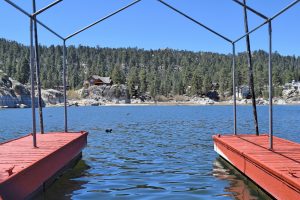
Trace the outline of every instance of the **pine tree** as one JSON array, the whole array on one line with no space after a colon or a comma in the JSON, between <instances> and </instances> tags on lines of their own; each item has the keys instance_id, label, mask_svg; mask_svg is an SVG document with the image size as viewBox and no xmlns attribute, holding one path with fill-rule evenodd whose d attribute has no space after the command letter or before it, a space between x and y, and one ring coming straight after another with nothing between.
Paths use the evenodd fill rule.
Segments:
<instances>
[{"instance_id":1,"label":"pine tree","mask_svg":"<svg viewBox=\"0 0 300 200\"><path fill-rule=\"evenodd\" d=\"M116 65L113 69L111 76L112 79L115 84L124 84L125 82L125 78L123 73L119 65Z\"/></svg>"},{"instance_id":2,"label":"pine tree","mask_svg":"<svg viewBox=\"0 0 300 200\"><path fill-rule=\"evenodd\" d=\"M27 59L25 58L24 58L21 60L22 61L18 63L17 68L16 74L16 78L20 83L24 84L28 82L29 81L30 73L30 67Z\"/></svg>"},{"instance_id":3,"label":"pine tree","mask_svg":"<svg viewBox=\"0 0 300 200\"><path fill-rule=\"evenodd\" d=\"M140 70L139 77L140 87L140 91L143 93L145 93L147 90L147 83L146 79L147 81L146 72L143 68Z\"/></svg>"},{"instance_id":4,"label":"pine tree","mask_svg":"<svg viewBox=\"0 0 300 200\"><path fill-rule=\"evenodd\" d=\"M196 69L193 74L191 82L191 94L194 95L201 95L202 93L201 88L202 90L202 78L201 71L198 69Z\"/></svg>"}]
</instances>

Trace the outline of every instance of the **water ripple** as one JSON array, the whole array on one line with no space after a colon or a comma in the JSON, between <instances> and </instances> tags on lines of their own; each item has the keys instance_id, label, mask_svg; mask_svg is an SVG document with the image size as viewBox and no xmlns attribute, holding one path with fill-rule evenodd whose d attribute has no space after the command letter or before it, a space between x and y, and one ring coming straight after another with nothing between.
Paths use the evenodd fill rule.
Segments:
<instances>
[{"instance_id":1,"label":"water ripple","mask_svg":"<svg viewBox=\"0 0 300 200\"><path fill-rule=\"evenodd\" d=\"M42 198L49 199L165 199L262 199L269 198L250 182L221 160L217 156L213 151L212 134L219 133L232 133L232 108L227 106L151 106L147 107L73 107L69 108L69 125L74 130L89 130L88 146L83 153L83 159L75 169L65 175L48 190ZM30 119L31 109L14 110L1 110L0 117L1 126L0 133L0 142L29 133L31 124ZM275 116L274 130L276 135L296 141L300 141L295 130L300 130L300 121L297 115L300 111L300 106L279 106L274 108ZM44 114L47 131L63 130L63 115L56 115L63 112L62 108L46 108ZM238 132L250 133L254 131L250 106L238 107ZM268 131L267 107L258 106L260 127L263 133ZM106 128L112 128L112 133L106 133ZM292 122L293 127L285 125Z\"/></svg>"}]
</instances>

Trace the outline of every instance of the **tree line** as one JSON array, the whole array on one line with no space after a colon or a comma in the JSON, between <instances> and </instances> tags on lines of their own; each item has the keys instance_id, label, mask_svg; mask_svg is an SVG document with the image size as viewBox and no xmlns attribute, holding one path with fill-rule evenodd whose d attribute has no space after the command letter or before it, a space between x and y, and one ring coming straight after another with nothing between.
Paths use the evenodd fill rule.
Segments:
<instances>
[{"instance_id":1,"label":"tree line","mask_svg":"<svg viewBox=\"0 0 300 200\"><path fill-rule=\"evenodd\" d=\"M72 46L67 46L67 61L68 83L71 89L76 89L81 88L85 80L91 75L110 76L115 84L125 84L130 88L138 87L141 93L150 93L151 96L162 95L167 97L173 95L206 95L212 88L212 83L218 83L218 91L221 96L227 96L232 95L232 61L231 54L224 54L208 52L195 52L184 50L165 49L151 50L147 50L135 48L113 48L91 47L79 45L78 47ZM29 64L29 47L16 42L4 39L0 39L0 68L11 77L25 84L29 82L30 75ZM52 46L40 46L41 78L42 88L54 88L62 85L62 46L50 45ZM282 56L278 52L274 52L272 59L273 67L273 84L278 88L285 83L290 82L294 80L298 81L300 77L299 66L300 68L300 57L292 56ZM266 96L268 81L268 55L264 50L253 51L253 59L255 88L257 96ZM247 56L246 53L239 53L236 58L237 80L237 85L248 85L248 80ZM278 91L275 95L280 95Z\"/></svg>"}]
</instances>

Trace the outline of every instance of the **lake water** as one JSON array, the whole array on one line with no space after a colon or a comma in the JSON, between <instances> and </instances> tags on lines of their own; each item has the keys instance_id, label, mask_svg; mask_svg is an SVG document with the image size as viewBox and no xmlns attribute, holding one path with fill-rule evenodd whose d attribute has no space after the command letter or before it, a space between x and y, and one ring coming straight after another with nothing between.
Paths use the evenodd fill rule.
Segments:
<instances>
[{"instance_id":1,"label":"lake water","mask_svg":"<svg viewBox=\"0 0 300 200\"><path fill-rule=\"evenodd\" d=\"M213 149L212 135L218 133L224 134L232 132L232 107L228 106L104 106L100 107L69 107L69 128L74 131L85 130L89 132L88 145L83 153L83 158L73 170L67 173L50 187L40 199L169 199L269 199L266 195L251 182L242 176L238 172L217 156ZM31 109L2 109L0 113L0 142L9 139L21 136L31 131ZM300 106L274 106L274 134L300 143ZM63 108L44 108L45 131L63 131ZM250 106L238 106L238 133L254 133L252 115L252 110ZM260 131L266 133L268 129L268 106L258 106ZM112 133L105 133L106 128L112 128Z\"/></svg>"}]
</instances>

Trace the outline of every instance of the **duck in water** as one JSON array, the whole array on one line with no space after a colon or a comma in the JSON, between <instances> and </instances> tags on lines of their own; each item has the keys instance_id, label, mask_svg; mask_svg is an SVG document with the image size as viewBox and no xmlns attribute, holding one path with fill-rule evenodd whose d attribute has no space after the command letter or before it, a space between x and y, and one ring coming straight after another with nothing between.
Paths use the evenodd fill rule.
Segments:
<instances>
[{"instance_id":1,"label":"duck in water","mask_svg":"<svg viewBox=\"0 0 300 200\"><path fill-rule=\"evenodd\" d=\"M112 129L106 129L105 132L107 133L111 133L112 131Z\"/></svg>"}]
</instances>

